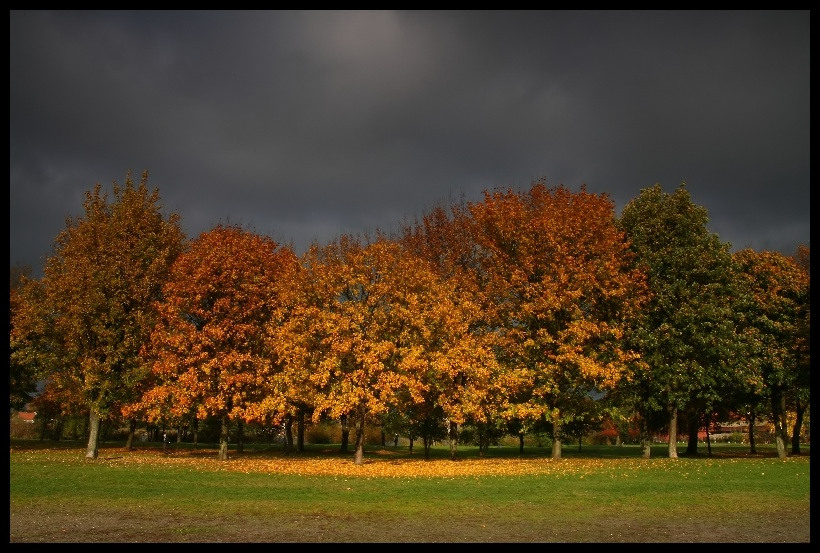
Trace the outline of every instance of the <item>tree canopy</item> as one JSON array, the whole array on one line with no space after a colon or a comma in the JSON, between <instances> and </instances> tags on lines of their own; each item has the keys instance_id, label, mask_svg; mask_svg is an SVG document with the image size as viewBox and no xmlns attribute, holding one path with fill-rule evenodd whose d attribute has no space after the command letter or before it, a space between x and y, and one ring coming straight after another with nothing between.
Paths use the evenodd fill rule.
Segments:
<instances>
[{"instance_id":1,"label":"tree canopy","mask_svg":"<svg viewBox=\"0 0 820 553\"><path fill-rule=\"evenodd\" d=\"M290 248L281 248L271 239L234 226L219 226L199 236L174 262L162 291L162 299L154 304L158 317L142 355L151 370L153 384L134 407L145 412L149 420L180 419L193 414L201 420L210 415L224 419L220 458L227 458L227 423L228 419L247 420L260 416L260 407L266 400L266 382L276 371L266 346L264 328L277 308L277 281L280 274L296 261Z\"/></svg>"},{"instance_id":2,"label":"tree canopy","mask_svg":"<svg viewBox=\"0 0 820 553\"><path fill-rule=\"evenodd\" d=\"M54 254L46 260L41 294L26 307L38 311L43 329L39 336L49 344L40 348L51 356L50 385L56 387L64 397L73 397L63 405L83 404L89 413L91 429L86 457L96 458L100 420L119 415L119 407L130 400L135 385L147 373L138 353L155 322L150 304L157 299L171 264L183 247L184 237L177 214L163 215L158 190L149 190L147 171L136 186L128 173L124 185L114 183L112 202L99 184L85 194L84 216L66 218L66 227L55 239Z\"/></svg>"},{"instance_id":3,"label":"tree canopy","mask_svg":"<svg viewBox=\"0 0 820 553\"><path fill-rule=\"evenodd\" d=\"M684 182L671 194L665 193L660 185L645 189L623 209L618 224L623 231L635 256L635 266L645 273L652 297L639 314L631 319L630 343L641 356L646 370L638 373L633 387L644 424L656 425L660 414L665 414L669 436L669 457L676 457L677 423L678 414L690 408L700 411L709 407L719 398L721 386L732 378L733 362L738 344L734 329L734 276L729 246L707 229L708 216L705 208L693 204ZM644 455L650 450L645 442Z\"/></svg>"},{"instance_id":4,"label":"tree canopy","mask_svg":"<svg viewBox=\"0 0 820 553\"><path fill-rule=\"evenodd\" d=\"M229 424L276 424L293 421L333 419L356 422L355 464L362 464L366 424L402 429L430 444L447 435L454 458L460 425L473 425L483 448L493 436L537 430L550 433L553 458L560 458L562 441L582 434L608 417L610 431L633 416L640 423L644 456L652 433L668 432L670 457L677 457L678 417L695 433L717 413L764 411L777 425L779 454L785 456L786 410L795 413L793 448L810 403L810 250L804 246L793 256L748 250L729 254L730 247L707 229L707 210L692 203L684 182L670 195L658 185L643 190L617 217L610 197L535 181L528 190L496 189L479 201L437 206L394 236L343 234L326 244L315 243L301 256L269 237L235 225L218 225L188 242L176 214L163 215L157 190L148 190L146 172L139 185L114 183L112 202L98 183L84 198L85 217L68 218L40 280L13 270L10 294L10 408L22 407L39 381L45 382L44 403L89 418L88 458L96 458L100 421L130 419L165 425L212 421L221 428L219 458L228 459Z\"/></svg>"}]
</instances>

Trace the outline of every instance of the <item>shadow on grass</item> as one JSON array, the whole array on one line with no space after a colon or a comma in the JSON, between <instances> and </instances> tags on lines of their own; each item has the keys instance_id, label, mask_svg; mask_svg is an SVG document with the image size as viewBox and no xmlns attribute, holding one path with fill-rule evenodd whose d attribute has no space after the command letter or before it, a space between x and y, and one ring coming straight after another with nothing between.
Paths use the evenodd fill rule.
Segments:
<instances>
[{"instance_id":1,"label":"shadow on grass","mask_svg":"<svg viewBox=\"0 0 820 553\"><path fill-rule=\"evenodd\" d=\"M229 458L248 458L273 459L286 457L295 458L350 458L354 453L354 449L342 450L339 444L305 444L303 451L288 450L281 444L253 443L243 445L241 453L236 443L229 445ZM477 446L459 444L453 459L448 444L439 444L430 448L426 459L432 460L504 459L549 459L552 455L551 447L525 447L523 452L516 446L492 446L481 452ZM685 446L678 446L678 456L682 458L720 458L757 459L778 457L776 447L772 444L759 444L753 454L745 444L713 444L709 453L706 445L700 445L696 454L686 453ZM620 459L641 457L640 446L633 444L620 445L601 445L563 446L561 452L561 459ZM202 458L218 456L219 448L218 444L173 443L163 448L162 443L138 442L131 447L131 452ZM365 447L365 457L396 461L407 460L425 460L423 447L416 447L370 444ZM10 452L45 450L85 450L87 442L75 440L62 441L10 439ZM109 457L125 450L125 441L113 441L99 444L99 456ZM650 458L668 457L668 444L651 445ZM810 445L802 445L800 454L788 452L788 456L810 457Z\"/></svg>"}]
</instances>

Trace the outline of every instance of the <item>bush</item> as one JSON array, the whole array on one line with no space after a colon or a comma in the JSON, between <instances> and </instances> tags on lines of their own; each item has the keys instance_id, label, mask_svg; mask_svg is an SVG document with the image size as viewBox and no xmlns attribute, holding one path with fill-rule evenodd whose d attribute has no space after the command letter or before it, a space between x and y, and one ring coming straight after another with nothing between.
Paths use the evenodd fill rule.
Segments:
<instances>
[{"instance_id":1,"label":"bush","mask_svg":"<svg viewBox=\"0 0 820 553\"><path fill-rule=\"evenodd\" d=\"M332 430L325 424L319 424L306 429L305 434L305 441L312 444L320 444L324 445L334 443Z\"/></svg>"},{"instance_id":2,"label":"bush","mask_svg":"<svg viewBox=\"0 0 820 553\"><path fill-rule=\"evenodd\" d=\"M370 445L382 445L382 431L381 427L369 426L365 426L365 438L364 443Z\"/></svg>"},{"instance_id":3,"label":"bush","mask_svg":"<svg viewBox=\"0 0 820 553\"><path fill-rule=\"evenodd\" d=\"M512 447L518 448L520 446L519 435L508 434L499 438L494 445ZM524 448L542 447L543 441L543 437L539 437L536 433L526 433L524 436Z\"/></svg>"},{"instance_id":4,"label":"bush","mask_svg":"<svg viewBox=\"0 0 820 553\"><path fill-rule=\"evenodd\" d=\"M710 441L714 443L728 443L737 444L746 443L748 435L743 433L737 432L731 433L719 433L710 435Z\"/></svg>"},{"instance_id":5,"label":"bush","mask_svg":"<svg viewBox=\"0 0 820 553\"><path fill-rule=\"evenodd\" d=\"M10 438L17 439L39 439L40 433L37 427L34 423L21 420L14 414L10 422Z\"/></svg>"}]
</instances>

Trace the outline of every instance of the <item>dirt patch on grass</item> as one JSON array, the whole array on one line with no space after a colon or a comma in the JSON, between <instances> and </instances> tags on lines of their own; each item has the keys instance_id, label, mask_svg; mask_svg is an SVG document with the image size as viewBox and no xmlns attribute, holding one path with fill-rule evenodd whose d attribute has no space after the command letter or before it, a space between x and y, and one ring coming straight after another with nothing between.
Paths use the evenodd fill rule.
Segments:
<instances>
[{"instance_id":1,"label":"dirt patch on grass","mask_svg":"<svg viewBox=\"0 0 820 553\"><path fill-rule=\"evenodd\" d=\"M756 520L754 516L727 524L723 521L635 520L627 518L574 525L566 524L552 526L525 521L500 523L492 518L455 515L447 520L422 518L404 520L375 516L316 515L308 513L248 518L232 515L222 517L177 515L172 513L114 512L104 509L82 512L56 512L46 509L36 509L24 512L12 512L10 518L10 543L233 543L376 542L392 543L453 542L487 543L495 542L704 543L810 543L809 513L780 512Z\"/></svg>"}]
</instances>

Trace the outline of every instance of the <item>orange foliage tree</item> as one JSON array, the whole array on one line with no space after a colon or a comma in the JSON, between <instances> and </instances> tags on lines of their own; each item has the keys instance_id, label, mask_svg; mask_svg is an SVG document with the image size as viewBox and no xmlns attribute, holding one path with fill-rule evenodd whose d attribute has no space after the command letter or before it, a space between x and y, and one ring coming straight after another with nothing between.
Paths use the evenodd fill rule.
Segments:
<instances>
[{"instance_id":1,"label":"orange foliage tree","mask_svg":"<svg viewBox=\"0 0 820 553\"><path fill-rule=\"evenodd\" d=\"M133 391L147 373L138 353L155 321L150 305L158 296L171 264L183 246L184 238L176 213L166 217L161 213L158 190L148 191L146 171L138 187L133 184L129 173L123 187L114 182L112 203L99 184L85 194L84 217L66 219L66 228L55 238L55 254L45 261L40 313L47 313L44 323L52 371L48 374L52 391L65 407L83 404L89 416L89 435L86 458L97 459L100 422L104 419L118 419L121 405L133 399Z\"/></svg>"},{"instance_id":2,"label":"orange foliage tree","mask_svg":"<svg viewBox=\"0 0 820 553\"><path fill-rule=\"evenodd\" d=\"M544 417L553 425L553 458L561 457L562 423L573 419L575 410L585 403L590 394L613 387L623 378L636 355L623 346L624 323L642 304L646 291L643 274L628 267L631 259L624 236L615 226L614 204L607 196L588 193L584 187L576 194L562 186L549 189L543 180L535 182L527 192L503 190L485 194L484 201L469 204L474 239L481 250L481 276L488 301L485 307L499 360L509 368L505 375L509 392L510 406L506 416L533 423Z\"/></svg>"},{"instance_id":3,"label":"orange foliage tree","mask_svg":"<svg viewBox=\"0 0 820 553\"><path fill-rule=\"evenodd\" d=\"M810 406L810 374L811 370L810 353L810 248L806 245L799 245L793 257L799 268L804 272L805 276L802 283L798 314L798 321L796 326L797 374L795 381L794 393L789 395L788 402L789 408L795 412L795 419L792 431L792 454L800 454L801 433L805 415Z\"/></svg>"},{"instance_id":4,"label":"orange foliage tree","mask_svg":"<svg viewBox=\"0 0 820 553\"><path fill-rule=\"evenodd\" d=\"M745 360L751 383L759 380L757 390L764 390L770 403L770 415L774 426L777 451L780 458L786 458L786 444L788 440L786 417L788 396L794 396L795 403L808 402L810 361L809 356L809 272L798 263L800 259L769 251L757 252L748 248L734 253L733 258L739 266L740 278L749 294L751 300L744 310L744 331L751 347Z\"/></svg>"},{"instance_id":5,"label":"orange foliage tree","mask_svg":"<svg viewBox=\"0 0 820 553\"><path fill-rule=\"evenodd\" d=\"M277 281L281 273L291 267L297 261L290 248L281 247L271 239L237 227L220 225L200 235L175 262L163 291L162 300L156 303L158 321L143 352L146 363L150 364L154 381L138 403L131 404L130 410L144 412L150 421L178 420L193 413L201 420L208 416L219 417L222 423L219 454L220 461L228 459L228 430L230 421L252 420L262 416L268 394L268 383L277 369L266 346L264 328L277 310Z\"/></svg>"},{"instance_id":6,"label":"orange foliage tree","mask_svg":"<svg viewBox=\"0 0 820 553\"><path fill-rule=\"evenodd\" d=\"M36 392L38 380L47 376L48 371L55 361L51 358L47 338L49 326L49 312L43 298L42 282L32 277L30 268L13 267L11 271L10 294L10 382L10 411L24 409Z\"/></svg>"}]
</instances>

